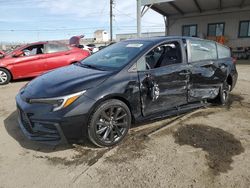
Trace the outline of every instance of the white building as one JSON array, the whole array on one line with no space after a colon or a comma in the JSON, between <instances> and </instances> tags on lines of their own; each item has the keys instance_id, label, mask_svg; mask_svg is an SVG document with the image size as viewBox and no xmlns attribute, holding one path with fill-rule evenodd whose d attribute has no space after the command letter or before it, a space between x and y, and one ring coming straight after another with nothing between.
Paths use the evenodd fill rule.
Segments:
<instances>
[{"instance_id":1,"label":"white building","mask_svg":"<svg viewBox=\"0 0 250 188\"><path fill-rule=\"evenodd\" d=\"M109 40L109 36L107 32L108 31L102 30L98 30L94 32L94 36L95 40L97 43L100 42L108 42Z\"/></svg>"}]
</instances>

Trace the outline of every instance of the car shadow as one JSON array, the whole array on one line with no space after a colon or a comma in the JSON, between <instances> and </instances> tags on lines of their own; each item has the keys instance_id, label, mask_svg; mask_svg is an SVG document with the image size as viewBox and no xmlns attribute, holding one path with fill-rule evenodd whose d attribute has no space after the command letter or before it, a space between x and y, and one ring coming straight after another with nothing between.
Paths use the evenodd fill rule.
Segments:
<instances>
[{"instance_id":1,"label":"car shadow","mask_svg":"<svg viewBox=\"0 0 250 188\"><path fill-rule=\"evenodd\" d=\"M90 149L95 148L95 146L93 144L92 145L88 139L85 139L77 142L73 142L69 144L67 144L55 145L57 146L44 144L38 142L32 141L26 138L22 132L18 124L18 115L17 111L13 111L4 121L4 124L5 128L9 135L13 138L24 148L30 150L38 151L46 153L48 153L65 150L72 149L76 148L75 147L74 144L80 145L81 146L86 147Z\"/></svg>"}]
</instances>

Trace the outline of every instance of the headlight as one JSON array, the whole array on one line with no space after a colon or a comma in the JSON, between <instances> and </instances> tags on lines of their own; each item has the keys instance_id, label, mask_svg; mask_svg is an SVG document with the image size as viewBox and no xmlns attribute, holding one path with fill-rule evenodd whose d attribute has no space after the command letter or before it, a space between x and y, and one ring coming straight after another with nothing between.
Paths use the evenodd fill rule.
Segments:
<instances>
[{"instance_id":1,"label":"headlight","mask_svg":"<svg viewBox=\"0 0 250 188\"><path fill-rule=\"evenodd\" d=\"M73 94L65 96L52 98L32 99L29 100L30 103L38 103L49 104L53 105L53 111L57 111L62 109L65 108L70 105L75 101L82 95L87 91L86 90Z\"/></svg>"}]
</instances>

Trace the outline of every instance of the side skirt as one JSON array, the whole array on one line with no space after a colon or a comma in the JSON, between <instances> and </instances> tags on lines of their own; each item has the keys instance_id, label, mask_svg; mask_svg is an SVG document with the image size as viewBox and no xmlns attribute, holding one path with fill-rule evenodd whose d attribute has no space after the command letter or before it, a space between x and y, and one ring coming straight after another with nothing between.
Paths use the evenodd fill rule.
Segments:
<instances>
[{"instance_id":1,"label":"side skirt","mask_svg":"<svg viewBox=\"0 0 250 188\"><path fill-rule=\"evenodd\" d=\"M160 120L161 119L174 116L183 114L203 107L207 107L209 104L205 102L195 102L193 103L189 103L172 109L164 112L155 114L145 117L140 117L134 121L136 122L134 123L140 123L144 121Z\"/></svg>"}]
</instances>

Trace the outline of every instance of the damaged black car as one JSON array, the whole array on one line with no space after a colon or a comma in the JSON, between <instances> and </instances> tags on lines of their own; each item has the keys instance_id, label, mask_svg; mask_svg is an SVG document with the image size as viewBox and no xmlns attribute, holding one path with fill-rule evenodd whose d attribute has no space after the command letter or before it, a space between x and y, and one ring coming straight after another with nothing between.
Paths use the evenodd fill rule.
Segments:
<instances>
[{"instance_id":1,"label":"damaged black car","mask_svg":"<svg viewBox=\"0 0 250 188\"><path fill-rule=\"evenodd\" d=\"M54 144L81 139L87 137L96 145L102 147L108 147L113 146L124 139L132 123L182 113L203 106L205 101L210 100L216 101L223 105L227 103L230 91L234 88L238 75L231 54L230 49L213 41L204 40L196 38L178 37L158 37L153 38L123 41L110 46L85 59L78 63L49 72L33 80L20 90L16 98L20 128L29 139L41 142Z\"/></svg>"}]
</instances>

